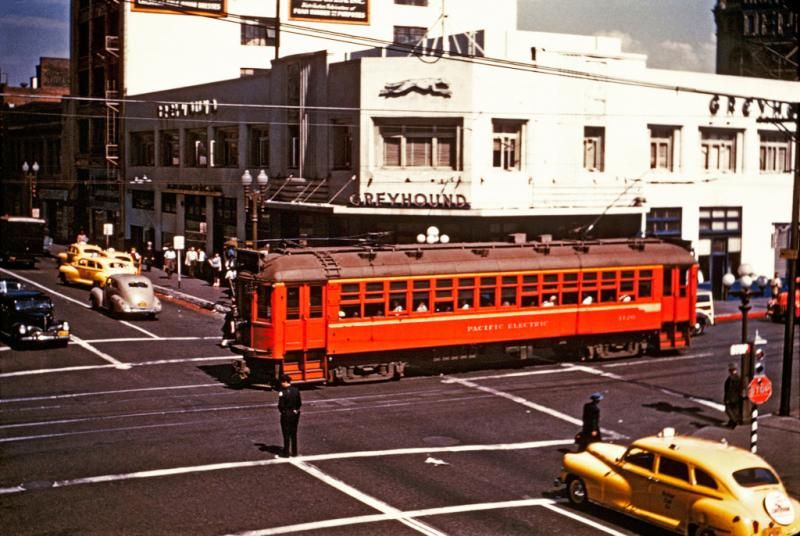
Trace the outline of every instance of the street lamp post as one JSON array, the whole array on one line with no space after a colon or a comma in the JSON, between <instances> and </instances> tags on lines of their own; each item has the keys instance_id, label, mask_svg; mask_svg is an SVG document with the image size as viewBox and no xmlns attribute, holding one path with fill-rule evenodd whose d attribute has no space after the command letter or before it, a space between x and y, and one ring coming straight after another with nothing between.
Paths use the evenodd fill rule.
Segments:
<instances>
[{"instance_id":1,"label":"street lamp post","mask_svg":"<svg viewBox=\"0 0 800 536\"><path fill-rule=\"evenodd\" d=\"M251 213L252 235L253 247L258 250L258 232L259 208L262 202L262 198L266 193L268 185L268 176L264 170L260 170L256 178L257 187L252 189L253 178L249 170L245 170L241 177L241 181L244 191L245 198L250 201L251 205L250 211Z\"/></svg>"},{"instance_id":2,"label":"street lamp post","mask_svg":"<svg viewBox=\"0 0 800 536\"><path fill-rule=\"evenodd\" d=\"M38 162L34 161L31 167L26 160L21 167L26 179L26 185L28 188L28 213L33 217L33 202L36 192L36 178L40 168Z\"/></svg>"},{"instance_id":3,"label":"street lamp post","mask_svg":"<svg viewBox=\"0 0 800 536\"><path fill-rule=\"evenodd\" d=\"M758 409L757 405L751 403L747 395L748 386L754 375L753 366L753 342L749 341L748 324L748 315L751 308L750 299L752 295L751 288L753 284L752 270L749 264L743 263L738 268L740 291L729 291L736 281L736 277L730 271L724 275L722 281L724 287L728 290L729 294L738 295L741 303L739 308L742 315L741 343L747 346L747 350L741 355L741 369L742 394L741 419L743 424L751 424L751 451L756 452Z\"/></svg>"}]
</instances>

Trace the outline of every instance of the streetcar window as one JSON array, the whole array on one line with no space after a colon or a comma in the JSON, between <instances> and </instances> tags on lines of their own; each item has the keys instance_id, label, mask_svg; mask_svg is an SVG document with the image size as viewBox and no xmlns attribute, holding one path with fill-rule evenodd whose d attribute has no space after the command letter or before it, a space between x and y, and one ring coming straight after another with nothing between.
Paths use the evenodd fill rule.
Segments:
<instances>
[{"instance_id":1,"label":"streetcar window","mask_svg":"<svg viewBox=\"0 0 800 536\"><path fill-rule=\"evenodd\" d=\"M454 310L453 290L451 288L447 289L435 290L435 305L434 312L450 312Z\"/></svg>"},{"instance_id":2,"label":"streetcar window","mask_svg":"<svg viewBox=\"0 0 800 536\"><path fill-rule=\"evenodd\" d=\"M340 310L339 315L340 319L345 319L360 318L360 305L343 305Z\"/></svg>"},{"instance_id":3,"label":"streetcar window","mask_svg":"<svg viewBox=\"0 0 800 536\"><path fill-rule=\"evenodd\" d=\"M359 284L357 283L350 283L342 285L342 294L358 294L359 292Z\"/></svg>"},{"instance_id":4,"label":"streetcar window","mask_svg":"<svg viewBox=\"0 0 800 536\"><path fill-rule=\"evenodd\" d=\"M385 312L385 305L384 282L368 282L366 285L366 290L364 300L364 317L384 316Z\"/></svg>"},{"instance_id":5,"label":"streetcar window","mask_svg":"<svg viewBox=\"0 0 800 536\"><path fill-rule=\"evenodd\" d=\"M481 307L495 307L496 287L496 283L497 281L495 277L480 277L480 288L479 292L480 304Z\"/></svg>"},{"instance_id":6,"label":"streetcar window","mask_svg":"<svg viewBox=\"0 0 800 536\"><path fill-rule=\"evenodd\" d=\"M648 298L652 296L652 280L639 280L639 289L638 296L644 298Z\"/></svg>"},{"instance_id":7,"label":"streetcar window","mask_svg":"<svg viewBox=\"0 0 800 536\"><path fill-rule=\"evenodd\" d=\"M578 280L578 276L577 272L568 272L563 274L563 278L565 282L575 282Z\"/></svg>"},{"instance_id":8,"label":"streetcar window","mask_svg":"<svg viewBox=\"0 0 800 536\"><path fill-rule=\"evenodd\" d=\"M300 287L287 287L287 320L300 319Z\"/></svg>"},{"instance_id":9,"label":"streetcar window","mask_svg":"<svg viewBox=\"0 0 800 536\"><path fill-rule=\"evenodd\" d=\"M680 278L679 280L680 284L679 289L680 297L686 297L687 295L689 280L689 276L690 272L688 267L680 267Z\"/></svg>"},{"instance_id":10,"label":"streetcar window","mask_svg":"<svg viewBox=\"0 0 800 536\"><path fill-rule=\"evenodd\" d=\"M471 289L459 289L458 294L458 305L459 309L469 309L474 307L474 291Z\"/></svg>"},{"instance_id":11,"label":"streetcar window","mask_svg":"<svg viewBox=\"0 0 800 536\"><path fill-rule=\"evenodd\" d=\"M663 296L673 296L672 285L672 267L665 267L663 271Z\"/></svg>"},{"instance_id":12,"label":"streetcar window","mask_svg":"<svg viewBox=\"0 0 800 536\"><path fill-rule=\"evenodd\" d=\"M405 291L407 288L407 281L391 281L390 284L390 290L393 291Z\"/></svg>"},{"instance_id":13,"label":"streetcar window","mask_svg":"<svg viewBox=\"0 0 800 536\"><path fill-rule=\"evenodd\" d=\"M428 280L415 280L413 283L413 288L416 289L429 289L430 287L430 281Z\"/></svg>"},{"instance_id":14,"label":"streetcar window","mask_svg":"<svg viewBox=\"0 0 800 536\"><path fill-rule=\"evenodd\" d=\"M427 312L430 310L429 305L429 300L430 296L428 292L414 292L412 300L413 306L413 310L416 312Z\"/></svg>"},{"instance_id":15,"label":"streetcar window","mask_svg":"<svg viewBox=\"0 0 800 536\"><path fill-rule=\"evenodd\" d=\"M532 275L527 275L523 276L523 284L538 284L539 279L538 275L534 274Z\"/></svg>"},{"instance_id":16,"label":"streetcar window","mask_svg":"<svg viewBox=\"0 0 800 536\"><path fill-rule=\"evenodd\" d=\"M547 273L545 274L544 275L544 282L547 283L558 283L559 279L557 273Z\"/></svg>"},{"instance_id":17,"label":"streetcar window","mask_svg":"<svg viewBox=\"0 0 800 536\"><path fill-rule=\"evenodd\" d=\"M438 279L440 280L436 280L435 285L437 289L452 288L453 284L453 280L451 279Z\"/></svg>"},{"instance_id":18,"label":"streetcar window","mask_svg":"<svg viewBox=\"0 0 800 536\"><path fill-rule=\"evenodd\" d=\"M587 272L583 274L583 280L584 282L591 281L596 281L597 279L597 272Z\"/></svg>"},{"instance_id":19,"label":"streetcar window","mask_svg":"<svg viewBox=\"0 0 800 536\"><path fill-rule=\"evenodd\" d=\"M507 285L517 285L518 280L517 276L503 276L502 279L502 283L504 286Z\"/></svg>"},{"instance_id":20,"label":"streetcar window","mask_svg":"<svg viewBox=\"0 0 800 536\"><path fill-rule=\"evenodd\" d=\"M257 310L256 308L257 319L271 321L271 309L272 287L267 285L262 285L257 287L256 304Z\"/></svg>"},{"instance_id":21,"label":"streetcar window","mask_svg":"<svg viewBox=\"0 0 800 536\"><path fill-rule=\"evenodd\" d=\"M366 285L366 292L369 293L383 292L384 286L383 282L368 282Z\"/></svg>"},{"instance_id":22,"label":"streetcar window","mask_svg":"<svg viewBox=\"0 0 800 536\"><path fill-rule=\"evenodd\" d=\"M513 306L517 306L517 290L516 286L507 286L502 288L501 293L501 306L506 307Z\"/></svg>"},{"instance_id":23,"label":"streetcar window","mask_svg":"<svg viewBox=\"0 0 800 536\"><path fill-rule=\"evenodd\" d=\"M316 285L311 285L309 288L309 318L322 318L323 314L323 290L322 286Z\"/></svg>"},{"instance_id":24,"label":"streetcar window","mask_svg":"<svg viewBox=\"0 0 800 536\"><path fill-rule=\"evenodd\" d=\"M602 272L602 278L604 282L609 281L616 281L617 277L617 272L613 271Z\"/></svg>"},{"instance_id":25,"label":"streetcar window","mask_svg":"<svg viewBox=\"0 0 800 536\"><path fill-rule=\"evenodd\" d=\"M617 302L617 293L616 289L602 289L600 294L600 298L601 302Z\"/></svg>"},{"instance_id":26,"label":"streetcar window","mask_svg":"<svg viewBox=\"0 0 800 536\"><path fill-rule=\"evenodd\" d=\"M364 308L364 316L369 317L384 316L384 305L381 301L381 303L365 303Z\"/></svg>"},{"instance_id":27,"label":"streetcar window","mask_svg":"<svg viewBox=\"0 0 800 536\"><path fill-rule=\"evenodd\" d=\"M407 294L404 292L390 293L390 302L389 309L390 313L398 314L399 313L405 312L408 310L407 299Z\"/></svg>"},{"instance_id":28,"label":"streetcar window","mask_svg":"<svg viewBox=\"0 0 800 536\"><path fill-rule=\"evenodd\" d=\"M475 284L474 278L459 278L458 281L458 286L461 288L473 287Z\"/></svg>"}]
</instances>

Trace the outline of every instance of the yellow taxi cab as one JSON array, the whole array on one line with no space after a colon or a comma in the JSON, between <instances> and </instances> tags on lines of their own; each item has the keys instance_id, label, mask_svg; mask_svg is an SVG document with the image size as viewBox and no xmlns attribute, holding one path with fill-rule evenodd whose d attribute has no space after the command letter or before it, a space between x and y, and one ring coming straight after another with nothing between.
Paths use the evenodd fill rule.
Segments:
<instances>
[{"instance_id":1,"label":"yellow taxi cab","mask_svg":"<svg viewBox=\"0 0 800 536\"><path fill-rule=\"evenodd\" d=\"M70 263L78 257L82 256L89 257L95 257L102 256L104 253L103 248L97 245L80 242L69 245L65 251L58 253L57 257L59 265Z\"/></svg>"},{"instance_id":2,"label":"yellow taxi cab","mask_svg":"<svg viewBox=\"0 0 800 536\"><path fill-rule=\"evenodd\" d=\"M93 257L80 256L75 258L72 262L59 266L59 278L63 284L77 284L103 287L110 276L117 274L137 274L137 269L133 264L122 261L101 256Z\"/></svg>"},{"instance_id":3,"label":"yellow taxi cab","mask_svg":"<svg viewBox=\"0 0 800 536\"><path fill-rule=\"evenodd\" d=\"M696 536L731 535L786 536L800 534L800 503L790 497L775 471L760 457L748 451L723 443L685 436L674 436L674 430L665 429L661 434L638 439L628 447L600 442L590 444L584 452L565 453L558 482L565 484L569 501L578 506L589 502L627 514L676 533Z\"/></svg>"}]
</instances>

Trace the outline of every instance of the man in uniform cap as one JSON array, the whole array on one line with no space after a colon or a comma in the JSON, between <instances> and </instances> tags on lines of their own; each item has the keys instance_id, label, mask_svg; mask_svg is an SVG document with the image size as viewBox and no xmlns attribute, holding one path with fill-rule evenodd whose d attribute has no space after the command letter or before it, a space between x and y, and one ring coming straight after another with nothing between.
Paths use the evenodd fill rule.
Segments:
<instances>
[{"instance_id":1,"label":"man in uniform cap","mask_svg":"<svg viewBox=\"0 0 800 536\"><path fill-rule=\"evenodd\" d=\"M742 380L738 373L736 363L731 362L728 366L729 374L724 383L724 400L725 410L728 417L727 427L734 428L741 422L742 396Z\"/></svg>"},{"instance_id":2,"label":"man in uniform cap","mask_svg":"<svg viewBox=\"0 0 800 536\"><path fill-rule=\"evenodd\" d=\"M595 392L590 395L590 401L583 406L582 427L579 443L580 450L585 450L588 444L594 442L603 440L602 439L599 423L600 412L599 405L599 401L603 399L603 394L599 392Z\"/></svg>"},{"instance_id":3,"label":"man in uniform cap","mask_svg":"<svg viewBox=\"0 0 800 536\"><path fill-rule=\"evenodd\" d=\"M297 432L300 416L300 410L302 403L300 392L296 386L292 385L292 381L290 375L283 374L279 377L281 386L278 397L278 408L280 415L280 422L283 438L283 445L282 456L287 457L290 455L290 446L292 456L298 456L297 436Z\"/></svg>"}]
</instances>

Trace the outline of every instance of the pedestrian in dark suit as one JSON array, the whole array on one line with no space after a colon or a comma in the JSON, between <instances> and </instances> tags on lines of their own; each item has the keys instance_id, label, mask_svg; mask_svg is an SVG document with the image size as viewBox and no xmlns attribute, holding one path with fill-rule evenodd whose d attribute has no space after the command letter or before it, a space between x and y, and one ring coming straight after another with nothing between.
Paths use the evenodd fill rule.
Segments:
<instances>
[{"instance_id":1,"label":"pedestrian in dark suit","mask_svg":"<svg viewBox=\"0 0 800 536\"><path fill-rule=\"evenodd\" d=\"M289 375L283 374L280 378L281 388L279 392L278 407L280 414L280 422L283 438L283 445L282 456L287 458L290 454L290 446L292 456L298 456L297 432L300 416L300 411L302 404L300 392L296 386L292 385L292 381Z\"/></svg>"},{"instance_id":2,"label":"pedestrian in dark suit","mask_svg":"<svg viewBox=\"0 0 800 536\"><path fill-rule=\"evenodd\" d=\"M731 362L728 366L729 374L724 383L724 400L725 410L728 417L727 427L734 428L741 423L742 399L742 381L737 369L737 365Z\"/></svg>"},{"instance_id":3,"label":"pedestrian in dark suit","mask_svg":"<svg viewBox=\"0 0 800 536\"><path fill-rule=\"evenodd\" d=\"M590 401L583 405L582 423L582 427L579 444L580 450L585 450L590 443L602 440L602 435L600 429L599 421L600 415L599 402L604 398L601 392L596 392L590 395Z\"/></svg>"}]
</instances>

